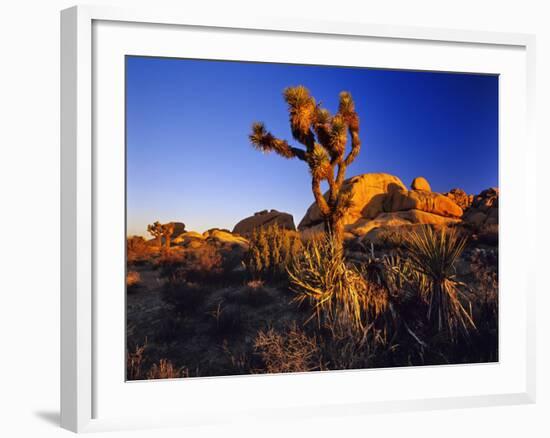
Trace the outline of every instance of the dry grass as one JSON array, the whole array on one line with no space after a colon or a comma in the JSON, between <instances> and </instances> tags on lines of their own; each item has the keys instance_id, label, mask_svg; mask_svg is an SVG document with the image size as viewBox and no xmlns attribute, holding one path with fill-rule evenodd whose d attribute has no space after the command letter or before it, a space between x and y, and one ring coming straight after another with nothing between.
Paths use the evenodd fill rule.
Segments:
<instances>
[{"instance_id":1,"label":"dry grass","mask_svg":"<svg viewBox=\"0 0 550 438\"><path fill-rule=\"evenodd\" d=\"M137 380L142 379L142 372L144 357L144 353L147 346L147 339L144 345L140 346L136 346L134 352L127 352L127 380Z\"/></svg>"},{"instance_id":2,"label":"dry grass","mask_svg":"<svg viewBox=\"0 0 550 438\"><path fill-rule=\"evenodd\" d=\"M190 372L185 368L176 368L169 360L165 359L161 359L158 364L153 364L147 373L147 379L173 379L177 378L188 377Z\"/></svg>"}]
</instances>

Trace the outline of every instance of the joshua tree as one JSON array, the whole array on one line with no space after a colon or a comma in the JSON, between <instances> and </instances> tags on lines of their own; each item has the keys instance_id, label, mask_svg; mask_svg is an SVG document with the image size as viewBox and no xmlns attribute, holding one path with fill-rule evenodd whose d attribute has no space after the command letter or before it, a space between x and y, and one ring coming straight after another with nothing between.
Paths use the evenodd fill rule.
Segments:
<instances>
[{"instance_id":1,"label":"joshua tree","mask_svg":"<svg viewBox=\"0 0 550 438\"><path fill-rule=\"evenodd\" d=\"M149 224L147 228L147 231L156 238L157 242L157 245L160 249L162 246L162 237L164 233L163 226L164 225L160 224L157 220L153 224Z\"/></svg>"},{"instance_id":2,"label":"joshua tree","mask_svg":"<svg viewBox=\"0 0 550 438\"><path fill-rule=\"evenodd\" d=\"M156 220L153 224L149 224L147 228L148 232L154 236L157 240L157 246L162 249L162 239L164 236L165 242L165 246L166 250L170 250L170 237L174 234L175 230L175 224L171 222L166 224L162 224L157 221Z\"/></svg>"},{"instance_id":3,"label":"joshua tree","mask_svg":"<svg viewBox=\"0 0 550 438\"><path fill-rule=\"evenodd\" d=\"M351 206L352 200L349 192L343 194L341 190L347 168L354 160L360 151L359 120L350 92L340 92L338 112L332 116L327 109L321 107L310 94L309 90L303 86L285 88L283 95L288 106L291 131L294 139L306 148L293 147L285 140L279 139L267 131L263 123L255 122L252 126L252 132L249 137L253 146L264 152L274 152L287 159L297 158L308 164L312 179L312 190L315 201L325 222L325 229L333 238L338 248L342 247L344 230L342 220L345 211ZM323 180L327 181L329 188L326 198L321 191L321 184ZM351 138L351 150L346 154L346 148L348 132Z\"/></svg>"}]
</instances>

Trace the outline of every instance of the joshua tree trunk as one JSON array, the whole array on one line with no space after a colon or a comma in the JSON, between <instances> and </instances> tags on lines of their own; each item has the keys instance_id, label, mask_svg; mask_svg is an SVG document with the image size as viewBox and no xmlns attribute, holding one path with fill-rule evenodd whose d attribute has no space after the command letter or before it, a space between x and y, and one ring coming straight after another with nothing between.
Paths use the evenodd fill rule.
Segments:
<instances>
[{"instance_id":1,"label":"joshua tree trunk","mask_svg":"<svg viewBox=\"0 0 550 438\"><path fill-rule=\"evenodd\" d=\"M305 149L293 147L286 141L277 138L267 131L262 123L253 123L252 133L249 137L252 144L261 151L268 152L273 151L285 158L297 158L307 163L312 177L312 190L315 201L325 222L325 228L339 248L343 248L343 237L344 233L343 216L352 203L350 192L341 192L347 168L356 158L360 150L361 144L359 136L359 119L351 95L347 92L340 93L338 112L332 117L327 109L320 107L304 86L285 88L284 96L289 108L291 130L294 138L305 147ZM323 196L320 185L323 180L329 185L328 197ZM351 147L346 157L346 149L348 134L351 138Z\"/></svg>"},{"instance_id":2,"label":"joshua tree trunk","mask_svg":"<svg viewBox=\"0 0 550 438\"><path fill-rule=\"evenodd\" d=\"M159 234L156 238L156 242L157 246L159 249L162 248L162 235Z\"/></svg>"},{"instance_id":3,"label":"joshua tree trunk","mask_svg":"<svg viewBox=\"0 0 550 438\"><path fill-rule=\"evenodd\" d=\"M344 226L342 220L328 220L325 224L326 233L328 232L332 239L336 248L340 251L343 251L344 233Z\"/></svg>"},{"instance_id":4,"label":"joshua tree trunk","mask_svg":"<svg viewBox=\"0 0 550 438\"><path fill-rule=\"evenodd\" d=\"M172 222L167 224L163 225L163 233L165 240L165 250L169 252L170 246L170 240L175 230L175 226Z\"/></svg>"}]
</instances>

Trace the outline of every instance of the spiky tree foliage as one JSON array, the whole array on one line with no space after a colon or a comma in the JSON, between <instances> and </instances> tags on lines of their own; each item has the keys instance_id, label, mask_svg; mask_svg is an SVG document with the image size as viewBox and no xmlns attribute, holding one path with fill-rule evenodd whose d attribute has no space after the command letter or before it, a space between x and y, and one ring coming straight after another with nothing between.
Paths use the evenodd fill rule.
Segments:
<instances>
[{"instance_id":1,"label":"spiky tree foliage","mask_svg":"<svg viewBox=\"0 0 550 438\"><path fill-rule=\"evenodd\" d=\"M269 132L261 122L253 123L250 138L251 144L262 152L274 152L287 159L296 158L307 163L312 177L312 191L317 205L324 219L327 231L331 234L337 245L341 249L344 229L342 221L345 211L351 206L351 195L341 191L347 168L356 158L360 150L361 144L359 136L359 120L351 94L344 91L340 93L338 111L334 116L326 109L321 107L310 94L309 90L303 86L285 88L283 95L288 105L289 118L292 135L305 148L292 146L285 140L279 139ZM324 198L321 188L321 181L326 181L329 187L328 196ZM348 135L351 139L351 148L346 155Z\"/></svg>"},{"instance_id":2,"label":"spiky tree foliage","mask_svg":"<svg viewBox=\"0 0 550 438\"><path fill-rule=\"evenodd\" d=\"M164 231L163 226L160 222L156 221L152 224L148 224L147 230L152 236L156 238L157 244L157 245L160 249L162 246L162 238L164 234Z\"/></svg>"}]
</instances>

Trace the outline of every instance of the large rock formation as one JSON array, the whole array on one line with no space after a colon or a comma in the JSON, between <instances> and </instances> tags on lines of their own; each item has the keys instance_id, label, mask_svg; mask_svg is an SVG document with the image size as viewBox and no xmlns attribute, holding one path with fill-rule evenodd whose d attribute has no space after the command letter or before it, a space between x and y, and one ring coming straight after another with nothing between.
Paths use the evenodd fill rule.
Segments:
<instances>
[{"instance_id":1,"label":"large rock formation","mask_svg":"<svg viewBox=\"0 0 550 438\"><path fill-rule=\"evenodd\" d=\"M409 191L395 191L387 195L384 201L384 211L388 212L392 212L414 210L418 210L446 217L458 218L462 216L463 211L456 203L446 196L433 192L413 190Z\"/></svg>"},{"instance_id":2,"label":"large rock formation","mask_svg":"<svg viewBox=\"0 0 550 438\"><path fill-rule=\"evenodd\" d=\"M370 173L353 177L345 181L342 187L343 192L351 192L352 196L353 205L349 208L344 217L344 223L349 224L353 223L362 218L374 218L383 211L383 205L386 194L407 189L400 179L392 175L381 173ZM319 209L314 202L308 209L304 217L299 224L298 229L303 230L322 224L323 222Z\"/></svg>"},{"instance_id":3,"label":"large rock formation","mask_svg":"<svg viewBox=\"0 0 550 438\"><path fill-rule=\"evenodd\" d=\"M483 191L474 197L471 205L464 215L464 221L475 226L498 224L499 208L498 210L499 198L499 188L490 188Z\"/></svg>"},{"instance_id":4,"label":"large rock formation","mask_svg":"<svg viewBox=\"0 0 550 438\"><path fill-rule=\"evenodd\" d=\"M430 186L427 180L421 177L415 179L412 184L413 190L408 190L399 178L388 174L377 173L359 175L348 180L344 183L343 190L350 192L353 205L344 216L345 238L362 237L379 228L399 226L413 226L422 224L445 225L459 222L464 211L451 199L439 193L431 192ZM308 210L298 227L306 236L324 229L323 221L315 203Z\"/></svg>"},{"instance_id":5,"label":"large rock formation","mask_svg":"<svg viewBox=\"0 0 550 438\"><path fill-rule=\"evenodd\" d=\"M463 190L459 188L453 188L448 192L442 194L448 197L452 200L460 207L465 211L466 209L470 207L473 201L473 195L469 195Z\"/></svg>"},{"instance_id":6,"label":"large rock formation","mask_svg":"<svg viewBox=\"0 0 550 438\"><path fill-rule=\"evenodd\" d=\"M185 224L181 222L170 222L174 227L174 231L171 237L172 240L176 238L182 234L185 233Z\"/></svg>"},{"instance_id":7,"label":"large rock formation","mask_svg":"<svg viewBox=\"0 0 550 438\"><path fill-rule=\"evenodd\" d=\"M232 232L237 234L246 235L250 233L255 229L275 224L284 229L292 230L296 230L296 229L292 215L272 209L271 211L265 210L256 213L252 216L243 219L236 224Z\"/></svg>"}]
</instances>

